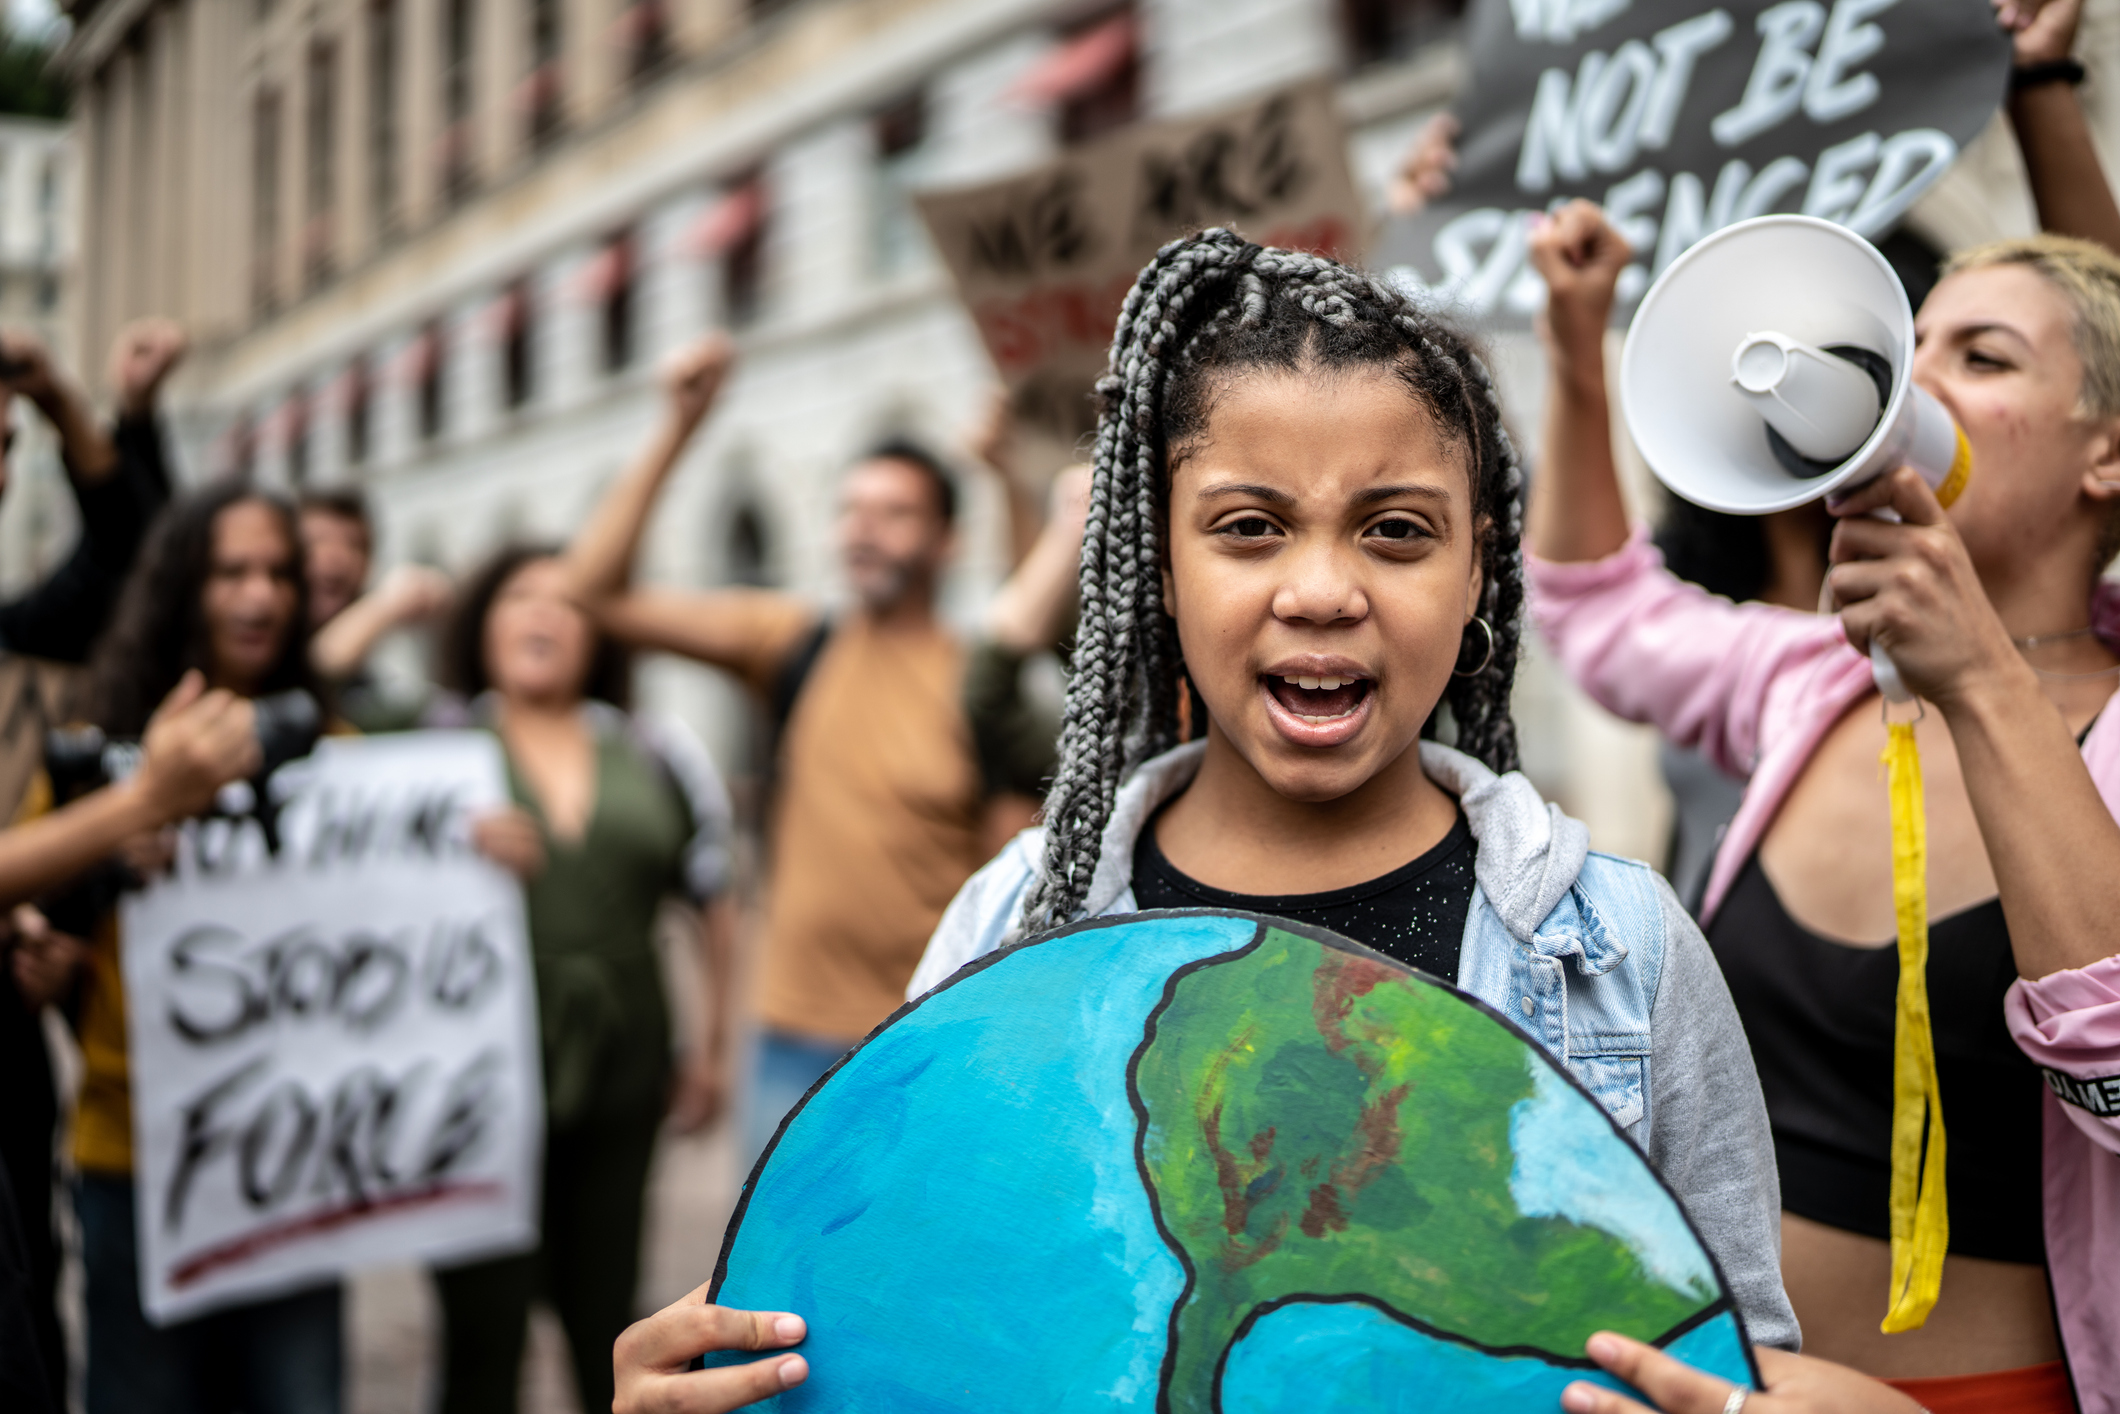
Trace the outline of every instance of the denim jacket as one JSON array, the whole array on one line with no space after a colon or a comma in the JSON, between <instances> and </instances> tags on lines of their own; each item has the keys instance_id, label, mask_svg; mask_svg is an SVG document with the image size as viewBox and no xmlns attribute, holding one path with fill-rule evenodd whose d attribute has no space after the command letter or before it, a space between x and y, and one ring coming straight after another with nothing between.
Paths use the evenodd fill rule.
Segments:
<instances>
[{"instance_id":1,"label":"denim jacket","mask_svg":"<svg viewBox=\"0 0 2120 1414\"><path fill-rule=\"evenodd\" d=\"M1666 883L1647 866L1589 851L1587 828L1544 800L1521 773L1498 775L1470 757L1436 743L1422 743L1422 765L1431 779L1458 798L1477 844L1475 888L1463 938L1457 986L1515 1019L1593 1093L1676 1191L1722 1269L1755 1342L1794 1349L1799 1334L1779 1276L1779 1189L1765 1109L1743 1031L1713 955ZM966 963L1020 939L1022 900L1042 863L1043 831L1024 831L966 883L944 914L908 989L909 998L923 994ZM1191 782L1205 748L1195 742L1153 758L1122 785L1102 841L1082 916L1136 912L1131 873L1135 842L1157 809Z\"/></svg>"}]
</instances>

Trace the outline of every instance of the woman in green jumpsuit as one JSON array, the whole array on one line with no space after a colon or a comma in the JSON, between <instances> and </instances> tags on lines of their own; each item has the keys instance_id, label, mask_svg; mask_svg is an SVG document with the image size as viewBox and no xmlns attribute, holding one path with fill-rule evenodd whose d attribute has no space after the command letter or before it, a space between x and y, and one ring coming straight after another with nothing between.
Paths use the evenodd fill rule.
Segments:
<instances>
[{"instance_id":1,"label":"woman in green jumpsuit","mask_svg":"<svg viewBox=\"0 0 2120 1414\"><path fill-rule=\"evenodd\" d=\"M634 1317L645 1193L654 1142L666 1113L695 1128L719 1110L725 1037L713 1036L679 1067L653 934L663 904L675 895L705 909L703 976L711 988L728 985L726 912L709 906L726 881L729 814L726 795L697 742L623 713L625 661L568 599L555 550L519 547L503 551L467 584L447 647L444 675L468 702L469 721L498 735L507 757L514 808L478 823L479 845L523 878L539 1006L547 1109L540 1249L437 1272L444 1319L443 1414L513 1414L531 1300L547 1300L565 1328L583 1410L612 1407L612 1344Z\"/></svg>"}]
</instances>

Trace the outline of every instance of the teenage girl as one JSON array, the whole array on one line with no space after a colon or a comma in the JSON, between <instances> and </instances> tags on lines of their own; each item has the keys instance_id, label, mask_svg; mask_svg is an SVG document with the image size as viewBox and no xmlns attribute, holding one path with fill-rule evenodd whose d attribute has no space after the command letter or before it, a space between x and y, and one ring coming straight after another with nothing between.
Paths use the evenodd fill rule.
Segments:
<instances>
[{"instance_id":1,"label":"teenage girl","mask_svg":"<svg viewBox=\"0 0 2120 1414\"><path fill-rule=\"evenodd\" d=\"M1259 247L1219 229L1168 245L1141 275L1122 312L1106 380L1081 570L1081 621L1047 826L1024 832L966 885L943 918L910 989L917 996L972 959L1019 937L1087 916L1176 907L1233 907L1324 925L1455 983L1518 1020L1596 1095L1678 1192L1718 1259L1755 1340L1793 1347L1798 1334L1779 1282L1775 1183L1762 1103L1732 1004L1701 936L1662 880L1644 866L1589 853L1586 829L1541 799L1517 769L1508 697L1518 654L1520 473L1486 370L1468 345L1396 292L1325 258ZM1182 694L1197 732L1181 745ZM1457 747L1433 739L1446 711Z\"/></svg>"},{"instance_id":2,"label":"teenage girl","mask_svg":"<svg viewBox=\"0 0 2120 1414\"><path fill-rule=\"evenodd\" d=\"M2120 257L2088 242L2045 235L1959 254L1918 314L1912 378L1951 411L1973 448L1973 479L1947 513L1912 471L1893 472L1839 504L1828 586L1838 618L1723 600L1676 580L1626 519L1613 469L1601 346L1616 277L1632 256L1595 208L1577 202L1533 234L1533 256L1549 283L1554 379L1548 449L1531 512L1533 613L1564 667L1595 699L1750 777L1709 876L1701 916L1744 1018L1772 1116L1783 1200L1784 1274L1812 1352L1897 1382L1932 1410L2120 1412L2120 1360L2111 1335L2120 1312L2120 1121L2099 1083L2120 1071L2120 973L2111 921L2120 913L2120 725L2108 705L2120 677L2120 601L2098 576L2120 546ZM1947 1137L1949 1244L1939 1300L1921 1329L1885 1336L1896 959L1888 802L1877 763L1887 737L1864 649L1883 642L1927 709L1916 729L1926 781L1931 950L1927 976ZM1888 504L1900 524L1865 515Z\"/></svg>"}]
</instances>

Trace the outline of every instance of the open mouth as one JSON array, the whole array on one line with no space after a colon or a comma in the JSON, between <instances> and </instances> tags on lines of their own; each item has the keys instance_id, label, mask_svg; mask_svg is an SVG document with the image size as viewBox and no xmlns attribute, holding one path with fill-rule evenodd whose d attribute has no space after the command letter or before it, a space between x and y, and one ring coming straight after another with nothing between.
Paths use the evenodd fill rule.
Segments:
<instances>
[{"instance_id":1,"label":"open mouth","mask_svg":"<svg viewBox=\"0 0 2120 1414\"><path fill-rule=\"evenodd\" d=\"M1268 675L1263 679L1269 693L1289 714L1310 725L1321 726L1355 714L1372 692L1373 679L1343 676L1290 676Z\"/></svg>"}]
</instances>

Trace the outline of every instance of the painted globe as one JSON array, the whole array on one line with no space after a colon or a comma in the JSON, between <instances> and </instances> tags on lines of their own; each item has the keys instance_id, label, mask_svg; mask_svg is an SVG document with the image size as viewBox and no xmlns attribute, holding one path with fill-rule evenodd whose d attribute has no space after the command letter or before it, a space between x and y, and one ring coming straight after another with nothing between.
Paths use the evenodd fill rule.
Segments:
<instances>
[{"instance_id":1,"label":"painted globe","mask_svg":"<svg viewBox=\"0 0 2120 1414\"><path fill-rule=\"evenodd\" d=\"M790 1411L1121 1411L1256 1414L1300 1408L1551 1413L1569 1380L1602 1376L1582 1355L1591 1332L1617 1329L1740 1383L1757 1384L1743 1328L1719 1271L1673 1195L1596 1102L1508 1019L1458 990L1329 932L1248 914L1144 913L1080 924L978 960L891 1018L812 1089L753 1171L726 1237L711 1296L724 1305L802 1313L811 1379L772 1402Z\"/></svg>"}]
</instances>

